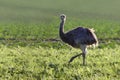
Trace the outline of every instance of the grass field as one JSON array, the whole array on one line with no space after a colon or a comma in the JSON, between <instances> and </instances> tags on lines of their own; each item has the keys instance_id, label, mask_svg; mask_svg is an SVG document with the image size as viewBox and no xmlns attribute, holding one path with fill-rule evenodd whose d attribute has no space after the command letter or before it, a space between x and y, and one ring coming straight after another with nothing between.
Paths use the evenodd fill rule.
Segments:
<instances>
[{"instance_id":1,"label":"grass field","mask_svg":"<svg viewBox=\"0 0 120 80\"><path fill-rule=\"evenodd\" d=\"M79 79L86 80L103 80L101 79L110 80L119 80L120 76L119 77L120 73L120 57L119 53L120 51L120 46L116 46L114 49L110 48L111 49L107 48L101 49L89 50L90 55L89 53L87 56L87 66L82 66L82 58L78 58L75 60L69 65L68 66L68 61L70 58L72 56L80 52L79 50L67 48L66 49L62 48L58 49L52 48L47 48L41 47L39 46L38 48L34 47L35 48L25 47L19 47L9 48L5 46L1 46L0 51L1 58L0 61L0 78L4 80L4 79L13 80L41 80L39 79L48 80L67 80L81 80Z\"/></svg>"},{"instance_id":2,"label":"grass field","mask_svg":"<svg viewBox=\"0 0 120 80\"><path fill-rule=\"evenodd\" d=\"M120 41L120 22L119 24L120 17L120 13L119 9L120 1L114 0L116 1L110 0L90 0L92 1L84 0L74 0L76 1L68 0L70 1L64 0L57 1L55 0L18 0L0 0L0 57L1 55L0 62L0 79L3 80L119 80L120 78ZM65 31L70 30L78 26L84 26L90 28L94 28L96 32L95 32L98 37L99 41L99 46L95 49L91 49L93 48L88 49L87 60L87 65L85 66L82 65L82 57L76 59L70 64L68 64L69 59L74 55L82 52L78 49L75 49L67 45L60 40L58 30L60 21L59 16L62 12L67 15L67 20L65 26Z\"/></svg>"}]
</instances>

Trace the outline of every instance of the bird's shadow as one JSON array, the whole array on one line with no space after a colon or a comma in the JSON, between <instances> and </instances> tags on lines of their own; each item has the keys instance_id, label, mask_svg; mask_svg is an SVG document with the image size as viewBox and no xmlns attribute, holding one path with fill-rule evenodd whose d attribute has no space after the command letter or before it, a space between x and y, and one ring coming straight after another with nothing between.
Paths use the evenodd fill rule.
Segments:
<instances>
[{"instance_id":1,"label":"bird's shadow","mask_svg":"<svg viewBox=\"0 0 120 80\"><path fill-rule=\"evenodd\" d=\"M70 62L67 62L63 64L63 66L69 68L78 67L82 67L89 66L87 64L83 65L82 63L78 63L77 61L77 63L73 62L69 63Z\"/></svg>"}]
</instances>

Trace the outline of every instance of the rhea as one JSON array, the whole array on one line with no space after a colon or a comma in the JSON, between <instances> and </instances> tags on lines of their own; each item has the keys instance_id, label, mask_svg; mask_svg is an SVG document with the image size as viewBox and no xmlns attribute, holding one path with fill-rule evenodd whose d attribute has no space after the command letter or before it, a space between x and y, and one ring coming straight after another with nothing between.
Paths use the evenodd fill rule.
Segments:
<instances>
[{"instance_id":1,"label":"rhea","mask_svg":"<svg viewBox=\"0 0 120 80\"><path fill-rule=\"evenodd\" d=\"M60 21L59 33L61 40L66 43L70 45L75 48L80 48L82 52L82 53L76 55L72 57L71 58L69 61L70 64L76 57L81 56L83 57L83 65L86 65L86 60L85 62L87 51L87 46L92 45L98 45L98 40L96 35L95 34L93 29L86 28L82 27L78 27L72 30L65 33L64 30L64 26L66 19L66 15L62 14L61 16L60 14L61 23Z\"/></svg>"}]
</instances>

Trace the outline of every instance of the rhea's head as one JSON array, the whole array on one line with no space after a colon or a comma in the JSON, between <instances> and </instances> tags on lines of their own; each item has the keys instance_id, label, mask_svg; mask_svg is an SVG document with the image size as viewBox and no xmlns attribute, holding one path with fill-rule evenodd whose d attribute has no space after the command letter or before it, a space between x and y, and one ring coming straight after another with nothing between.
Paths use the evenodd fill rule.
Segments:
<instances>
[{"instance_id":1,"label":"rhea's head","mask_svg":"<svg viewBox=\"0 0 120 80\"><path fill-rule=\"evenodd\" d=\"M66 19L66 15L62 14L61 13L60 17L62 21L65 21Z\"/></svg>"}]
</instances>

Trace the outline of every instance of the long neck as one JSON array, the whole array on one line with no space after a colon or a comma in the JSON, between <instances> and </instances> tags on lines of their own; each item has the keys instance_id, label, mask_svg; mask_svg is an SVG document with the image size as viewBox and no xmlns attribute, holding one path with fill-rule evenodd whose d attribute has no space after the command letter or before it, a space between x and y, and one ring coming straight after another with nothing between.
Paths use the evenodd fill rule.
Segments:
<instances>
[{"instance_id":1,"label":"long neck","mask_svg":"<svg viewBox=\"0 0 120 80\"><path fill-rule=\"evenodd\" d=\"M65 21L63 19L60 24L59 32L60 38L64 41L65 36L64 29L64 25Z\"/></svg>"}]
</instances>

